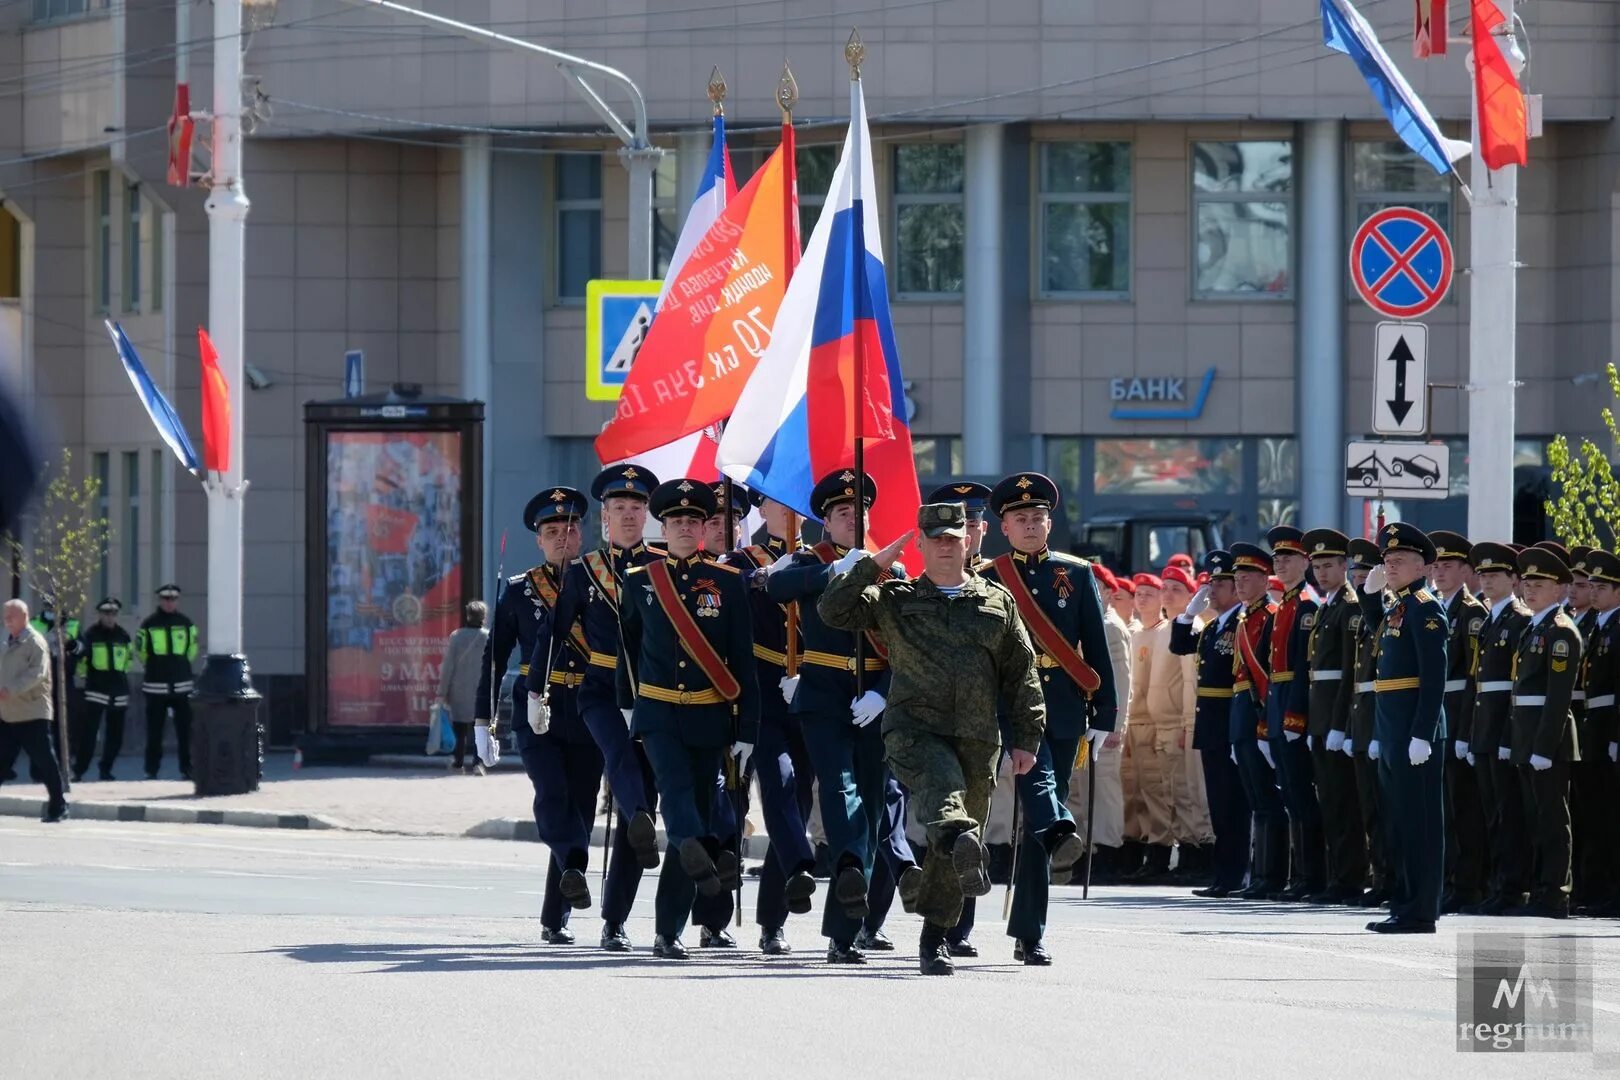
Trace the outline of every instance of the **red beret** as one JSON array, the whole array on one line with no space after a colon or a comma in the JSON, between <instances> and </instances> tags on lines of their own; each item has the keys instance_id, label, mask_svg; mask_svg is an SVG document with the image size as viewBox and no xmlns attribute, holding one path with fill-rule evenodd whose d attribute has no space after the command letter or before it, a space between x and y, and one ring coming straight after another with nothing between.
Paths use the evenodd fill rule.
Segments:
<instances>
[{"instance_id":1,"label":"red beret","mask_svg":"<svg viewBox=\"0 0 1620 1080\"><path fill-rule=\"evenodd\" d=\"M1192 569L1195 565L1191 556L1185 553L1180 553L1172 555L1168 561L1168 566L1181 567L1188 569Z\"/></svg>"},{"instance_id":2,"label":"red beret","mask_svg":"<svg viewBox=\"0 0 1620 1080\"><path fill-rule=\"evenodd\" d=\"M1115 589L1124 591L1133 596L1136 594L1136 586L1133 580L1127 576L1116 576L1114 585Z\"/></svg>"},{"instance_id":3,"label":"red beret","mask_svg":"<svg viewBox=\"0 0 1620 1080\"><path fill-rule=\"evenodd\" d=\"M1280 579L1275 576L1270 576L1268 584L1268 590L1280 592L1278 593L1286 592L1286 588Z\"/></svg>"},{"instance_id":4,"label":"red beret","mask_svg":"<svg viewBox=\"0 0 1620 1080\"><path fill-rule=\"evenodd\" d=\"M1117 588L1117 580L1115 576L1107 567L1100 563L1093 563L1093 573L1100 587L1111 592Z\"/></svg>"},{"instance_id":5,"label":"red beret","mask_svg":"<svg viewBox=\"0 0 1620 1080\"><path fill-rule=\"evenodd\" d=\"M1137 588L1148 587L1156 589L1163 589L1163 583L1161 579L1153 574L1145 573L1139 573L1134 576L1133 583Z\"/></svg>"},{"instance_id":6,"label":"red beret","mask_svg":"<svg viewBox=\"0 0 1620 1080\"><path fill-rule=\"evenodd\" d=\"M1178 564L1173 563L1163 571L1162 578L1164 582L1177 581L1190 590L1197 588L1195 582L1189 570Z\"/></svg>"},{"instance_id":7,"label":"red beret","mask_svg":"<svg viewBox=\"0 0 1620 1080\"><path fill-rule=\"evenodd\" d=\"M1208 584L1211 579L1209 571L1201 571L1197 578L1197 584L1201 587L1204 585Z\"/></svg>"}]
</instances>

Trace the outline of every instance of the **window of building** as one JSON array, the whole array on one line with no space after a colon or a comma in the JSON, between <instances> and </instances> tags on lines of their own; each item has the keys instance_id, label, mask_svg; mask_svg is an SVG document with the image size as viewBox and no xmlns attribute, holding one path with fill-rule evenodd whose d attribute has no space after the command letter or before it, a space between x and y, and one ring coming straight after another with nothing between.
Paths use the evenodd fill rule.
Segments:
<instances>
[{"instance_id":1,"label":"window of building","mask_svg":"<svg viewBox=\"0 0 1620 1080\"><path fill-rule=\"evenodd\" d=\"M45 21L68 18L108 9L108 0L33 0L32 8L34 21Z\"/></svg>"},{"instance_id":2,"label":"window of building","mask_svg":"<svg viewBox=\"0 0 1620 1080\"><path fill-rule=\"evenodd\" d=\"M797 175L801 244L806 243L820 216L837 163L838 147L827 145L796 145L795 163Z\"/></svg>"},{"instance_id":3,"label":"window of building","mask_svg":"<svg viewBox=\"0 0 1620 1080\"><path fill-rule=\"evenodd\" d=\"M1194 245L1196 254L1193 288L1196 298L1286 298L1291 292L1292 143L1287 141L1199 142L1193 144Z\"/></svg>"},{"instance_id":4,"label":"window of building","mask_svg":"<svg viewBox=\"0 0 1620 1080\"><path fill-rule=\"evenodd\" d=\"M666 149L655 171L653 181L653 276L658 279L664 278L671 262L684 218L685 208L679 207L678 192L678 159L675 151Z\"/></svg>"},{"instance_id":5,"label":"window of building","mask_svg":"<svg viewBox=\"0 0 1620 1080\"><path fill-rule=\"evenodd\" d=\"M563 300L583 300L588 281L601 277L602 190L601 156L594 153L559 154L556 159L556 227L557 297Z\"/></svg>"},{"instance_id":6,"label":"window of building","mask_svg":"<svg viewBox=\"0 0 1620 1080\"><path fill-rule=\"evenodd\" d=\"M1144 438L1096 439L1092 489L1097 494L1157 495L1236 494L1242 491L1243 441L1239 439Z\"/></svg>"},{"instance_id":7,"label":"window of building","mask_svg":"<svg viewBox=\"0 0 1620 1080\"><path fill-rule=\"evenodd\" d=\"M98 489L96 504L96 515L103 520L110 520L110 453L103 451L92 453L92 474L96 481ZM110 560L108 548L103 547L99 563L97 580L98 584L98 599L110 595Z\"/></svg>"},{"instance_id":8,"label":"window of building","mask_svg":"<svg viewBox=\"0 0 1620 1080\"><path fill-rule=\"evenodd\" d=\"M124 195L125 219L123 260L124 258L123 305L125 310L131 312L140 311L143 279L142 270L142 231L143 219L140 186L138 182L126 181Z\"/></svg>"},{"instance_id":9,"label":"window of building","mask_svg":"<svg viewBox=\"0 0 1620 1080\"><path fill-rule=\"evenodd\" d=\"M124 462L124 503L126 511L121 545L125 562L125 579L123 585L125 594L133 598L141 596L140 524L141 502L141 475L140 452L128 451L123 454Z\"/></svg>"},{"instance_id":10,"label":"window of building","mask_svg":"<svg viewBox=\"0 0 1620 1080\"><path fill-rule=\"evenodd\" d=\"M896 146L894 183L896 288L898 295L922 298L959 295L963 286L965 246L964 149L961 143L921 143Z\"/></svg>"},{"instance_id":11,"label":"window of building","mask_svg":"<svg viewBox=\"0 0 1620 1080\"><path fill-rule=\"evenodd\" d=\"M111 311L112 271L112 234L111 175L107 170L98 170L93 175L94 220L92 226L92 264L91 268L94 310L100 314Z\"/></svg>"},{"instance_id":12,"label":"window of building","mask_svg":"<svg viewBox=\"0 0 1620 1080\"><path fill-rule=\"evenodd\" d=\"M0 205L0 299L19 299L21 294L21 243L22 233L21 222L9 211Z\"/></svg>"},{"instance_id":13,"label":"window of building","mask_svg":"<svg viewBox=\"0 0 1620 1080\"><path fill-rule=\"evenodd\" d=\"M920 480L926 481L932 478L940 480L960 476L965 470L963 440L958 436L930 436L913 438L913 455L917 474Z\"/></svg>"},{"instance_id":14,"label":"window of building","mask_svg":"<svg viewBox=\"0 0 1620 1080\"><path fill-rule=\"evenodd\" d=\"M1354 191L1354 215L1350 227L1350 235L1375 212L1394 206L1415 208L1433 217L1449 235L1452 228L1452 185L1449 177L1442 176L1400 142L1390 141L1371 142L1361 141L1352 144L1351 168Z\"/></svg>"},{"instance_id":15,"label":"window of building","mask_svg":"<svg viewBox=\"0 0 1620 1080\"><path fill-rule=\"evenodd\" d=\"M163 308L164 294L166 285L165 272L166 251L165 246L165 215L154 205L149 207L146 215L148 232L150 237L149 247L151 252L150 287L148 309L153 312L160 312Z\"/></svg>"},{"instance_id":16,"label":"window of building","mask_svg":"<svg viewBox=\"0 0 1620 1080\"><path fill-rule=\"evenodd\" d=\"M1131 144L1119 142L1042 143L1039 148L1040 206L1040 291L1043 296L1124 297L1130 290L1131 195Z\"/></svg>"}]
</instances>

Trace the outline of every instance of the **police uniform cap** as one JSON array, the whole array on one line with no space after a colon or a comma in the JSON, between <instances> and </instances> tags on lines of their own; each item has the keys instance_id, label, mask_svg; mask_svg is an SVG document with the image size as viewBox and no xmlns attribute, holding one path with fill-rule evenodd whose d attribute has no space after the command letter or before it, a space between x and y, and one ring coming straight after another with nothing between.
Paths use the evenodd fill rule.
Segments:
<instances>
[{"instance_id":1,"label":"police uniform cap","mask_svg":"<svg viewBox=\"0 0 1620 1080\"><path fill-rule=\"evenodd\" d=\"M1006 476L994 486L989 497L990 507L999 517L1016 510L1032 508L1055 509L1060 501L1060 492L1055 482L1043 474L1032 472L1022 472Z\"/></svg>"},{"instance_id":2,"label":"police uniform cap","mask_svg":"<svg viewBox=\"0 0 1620 1080\"><path fill-rule=\"evenodd\" d=\"M1566 585L1572 583L1573 577L1567 564L1549 547L1537 545L1527 549L1518 556L1518 565L1520 577L1526 580L1549 580Z\"/></svg>"},{"instance_id":3,"label":"police uniform cap","mask_svg":"<svg viewBox=\"0 0 1620 1080\"><path fill-rule=\"evenodd\" d=\"M607 467L598 474L591 486L591 497L600 503L613 496L628 496L648 500L655 488L659 486L659 479L654 473L641 466L627 463Z\"/></svg>"},{"instance_id":4,"label":"police uniform cap","mask_svg":"<svg viewBox=\"0 0 1620 1080\"><path fill-rule=\"evenodd\" d=\"M1435 550L1435 559L1469 561L1472 548L1466 537L1454 531L1448 530L1436 530L1427 535Z\"/></svg>"},{"instance_id":5,"label":"police uniform cap","mask_svg":"<svg viewBox=\"0 0 1620 1080\"><path fill-rule=\"evenodd\" d=\"M1356 568L1370 570L1380 563L1381 556L1376 544L1366 538L1358 537L1349 539L1346 549L1348 558Z\"/></svg>"},{"instance_id":6,"label":"police uniform cap","mask_svg":"<svg viewBox=\"0 0 1620 1080\"><path fill-rule=\"evenodd\" d=\"M941 485L928 494L925 503L960 503L964 505L968 518L972 520L984 520L987 515L991 489L982 483L962 480Z\"/></svg>"},{"instance_id":7,"label":"police uniform cap","mask_svg":"<svg viewBox=\"0 0 1620 1080\"><path fill-rule=\"evenodd\" d=\"M588 505L585 495L574 488L559 486L546 489L533 497L525 507L523 515L524 524L530 531L538 532L541 525L549 521L581 518L585 515Z\"/></svg>"},{"instance_id":8,"label":"police uniform cap","mask_svg":"<svg viewBox=\"0 0 1620 1080\"><path fill-rule=\"evenodd\" d=\"M156 595L161 599L176 599L182 594L179 586L171 583L163 585L156 590Z\"/></svg>"},{"instance_id":9,"label":"police uniform cap","mask_svg":"<svg viewBox=\"0 0 1620 1080\"><path fill-rule=\"evenodd\" d=\"M755 505L752 500L750 490L741 485L734 482L730 485L731 499L731 512L738 517L746 516L751 506ZM722 481L711 485L716 507L715 513L719 513L725 498L726 483Z\"/></svg>"},{"instance_id":10,"label":"police uniform cap","mask_svg":"<svg viewBox=\"0 0 1620 1080\"><path fill-rule=\"evenodd\" d=\"M1318 528L1310 530L1303 535L1302 544L1306 555L1311 558L1322 557L1347 556L1349 551L1349 537L1338 530L1329 528Z\"/></svg>"},{"instance_id":11,"label":"police uniform cap","mask_svg":"<svg viewBox=\"0 0 1620 1080\"><path fill-rule=\"evenodd\" d=\"M1568 564L1573 574L1578 577L1590 577L1589 560L1595 549L1588 545L1576 545L1569 548L1570 559Z\"/></svg>"},{"instance_id":12,"label":"police uniform cap","mask_svg":"<svg viewBox=\"0 0 1620 1080\"><path fill-rule=\"evenodd\" d=\"M98 604L96 610L99 612L115 614L122 610L122 603L118 598L109 596L102 599Z\"/></svg>"},{"instance_id":13,"label":"police uniform cap","mask_svg":"<svg viewBox=\"0 0 1620 1080\"><path fill-rule=\"evenodd\" d=\"M1217 549L1208 553L1205 560L1205 568L1211 580L1231 580L1234 572L1234 557L1231 551L1223 549Z\"/></svg>"},{"instance_id":14,"label":"police uniform cap","mask_svg":"<svg viewBox=\"0 0 1620 1080\"><path fill-rule=\"evenodd\" d=\"M855 502L857 497L857 477L852 469L841 469L827 475L816 484L811 493L811 508L818 518L825 519L831 508L846 502ZM877 486L869 474L860 478L859 489L864 506L869 509L877 499Z\"/></svg>"},{"instance_id":15,"label":"police uniform cap","mask_svg":"<svg viewBox=\"0 0 1620 1080\"><path fill-rule=\"evenodd\" d=\"M1234 573L1239 570L1248 570L1261 572L1269 576L1272 571L1272 556L1258 545L1246 542L1233 543L1230 549L1233 561L1232 568Z\"/></svg>"},{"instance_id":16,"label":"police uniform cap","mask_svg":"<svg viewBox=\"0 0 1620 1080\"><path fill-rule=\"evenodd\" d=\"M967 510L961 502L932 502L920 506L918 514L918 526L924 536L931 538L943 537L966 538Z\"/></svg>"},{"instance_id":17,"label":"police uniform cap","mask_svg":"<svg viewBox=\"0 0 1620 1080\"><path fill-rule=\"evenodd\" d=\"M1594 583L1603 583L1613 585L1620 585L1620 556L1602 549L1593 549L1586 558L1589 576Z\"/></svg>"},{"instance_id":18,"label":"police uniform cap","mask_svg":"<svg viewBox=\"0 0 1620 1080\"><path fill-rule=\"evenodd\" d=\"M1517 575L1518 571L1517 554L1510 545L1496 542L1482 542L1472 545L1470 551L1470 562L1476 572L1504 572Z\"/></svg>"},{"instance_id":19,"label":"police uniform cap","mask_svg":"<svg viewBox=\"0 0 1620 1080\"><path fill-rule=\"evenodd\" d=\"M1266 535L1267 544L1271 547L1273 556L1281 554L1293 554L1306 555L1307 552L1303 542L1304 534L1299 528L1291 525L1277 525L1270 529Z\"/></svg>"},{"instance_id":20,"label":"police uniform cap","mask_svg":"<svg viewBox=\"0 0 1620 1080\"><path fill-rule=\"evenodd\" d=\"M661 483L652 491L649 510L658 519L682 514L707 518L719 512L713 490L707 483L689 478L682 478Z\"/></svg>"},{"instance_id":21,"label":"police uniform cap","mask_svg":"<svg viewBox=\"0 0 1620 1080\"><path fill-rule=\"evenodd\" d=\"M1420 555L1427 564L1435 561L1436 552L1435 545L1424 532L1408 522L1393 522L1385 525L1380 532L1378 541L1381 555L1386 555L1392 552L1405 551Z\"/></svg>"}]
</instances>

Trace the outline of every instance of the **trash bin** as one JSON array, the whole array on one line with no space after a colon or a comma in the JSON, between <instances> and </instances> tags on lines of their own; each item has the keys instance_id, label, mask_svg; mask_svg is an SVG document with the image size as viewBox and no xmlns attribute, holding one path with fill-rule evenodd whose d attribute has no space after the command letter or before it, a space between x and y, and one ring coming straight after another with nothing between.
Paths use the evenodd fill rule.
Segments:
<instances>
[{"instance_id":1,"label":"trash bin","mask_svg":"<svg viewBox=\"0 0 1620 1080\"><path fill-rule=\"evenodd\" d=\"M257 790L262 773L264 730L259 714L262 697L253 689L245 657L209 656L193 698L192 749L192 777L196 796L243 794Z\"/></svg>"}]
</instances>

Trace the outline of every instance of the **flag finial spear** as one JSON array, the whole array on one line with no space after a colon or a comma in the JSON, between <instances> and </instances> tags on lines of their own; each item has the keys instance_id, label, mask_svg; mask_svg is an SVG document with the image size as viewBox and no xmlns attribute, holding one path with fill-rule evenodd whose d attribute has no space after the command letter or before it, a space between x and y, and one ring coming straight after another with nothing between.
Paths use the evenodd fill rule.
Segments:
<instances>
[{"instance_id":1,"label":"flag finial spear","mask_svg":"<svg viewBox=\"0 0 1620 1080\"><path fill-rule=\"evenodd\" d=\"M850 68L852 81L858 81L861 76L861 66L865 57L866 49L857 29L853 28L844 49L844 54L846 61Z\"/></svg>"},{"instance_id":2,"label":"flag finial spear","mask_svg":"<svg viewBox=\"0 0 1620 1080\"><path fill-rule=\"evenodd\" d=\"M791 119L791 115L799 97L798 87L788 62L784 59L784 65L777 89L776 100L784 115L784 119Z\"/></svg>"},{"instance_id":3,"label":"flag finial spear","mask_svg":"<svg viewBox=\"0 0 1620 1080\"><path fill-rule=\"evenodd\" d=\"M707 88L708 99L713 103L715 115L721 115L724 111L724 102L728 89L726 81L718 66L714 66Z\"/></svg>"}]
</instances>

